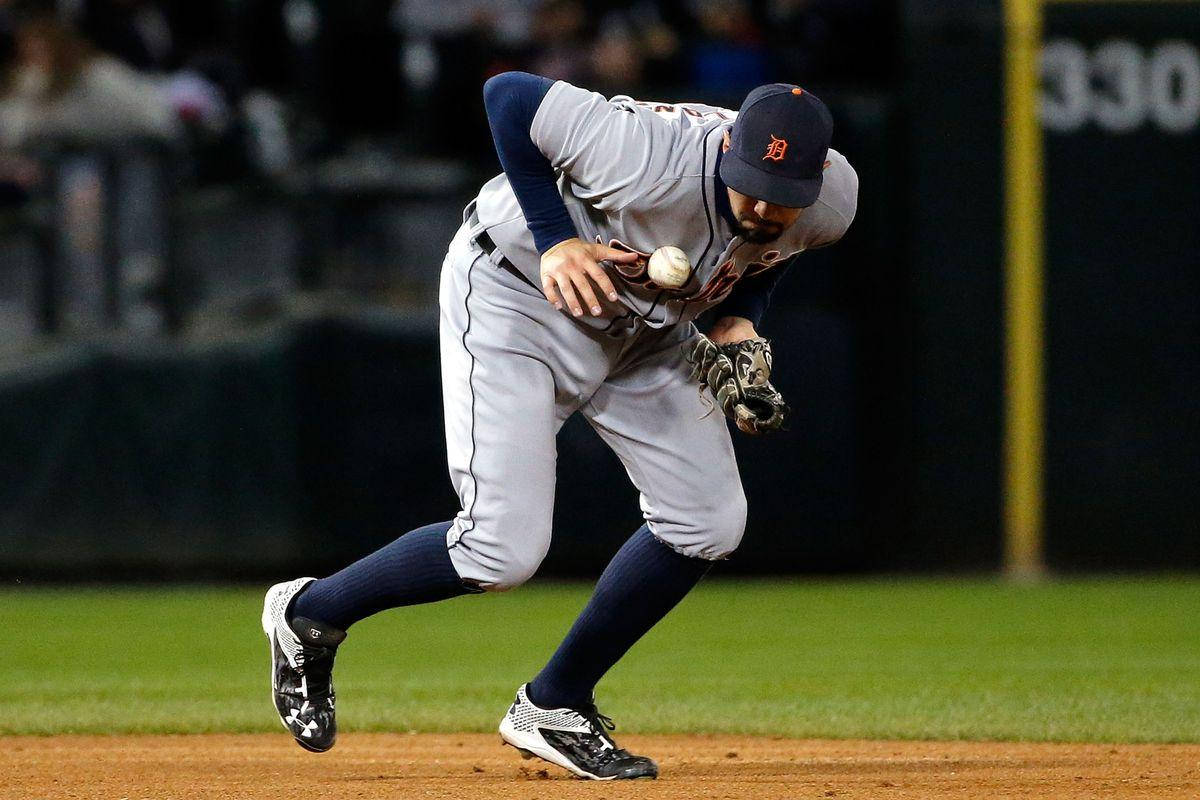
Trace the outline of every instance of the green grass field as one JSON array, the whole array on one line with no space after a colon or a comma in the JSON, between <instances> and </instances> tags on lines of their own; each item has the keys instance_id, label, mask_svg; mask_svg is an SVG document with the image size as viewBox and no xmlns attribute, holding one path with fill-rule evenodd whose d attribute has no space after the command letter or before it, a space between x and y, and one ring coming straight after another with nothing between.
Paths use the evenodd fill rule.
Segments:
<instances>
[{"instance_id":1,"label":"green grass field","mask_svg":"<svg viewBox=\"0 0 1200 800\"><path fill-rule=\"evenodd\" d=\"M623 729L642 732L715 732L820 737L1200 742L1200 578L1138 579L1065 580L1032 587L990 580L706 581L603 681L598 700ZM280 731L268 698L268 660L259 622L261 590L244 588L50 589L11 586L0 591L1 734ZM338 657L339 717L343 730L492 731L517 685L534 674L587 598L588 585L537 582L507 595L462 598L432 606L391 611L356 625Z\"/></svg>"}]
</instances>

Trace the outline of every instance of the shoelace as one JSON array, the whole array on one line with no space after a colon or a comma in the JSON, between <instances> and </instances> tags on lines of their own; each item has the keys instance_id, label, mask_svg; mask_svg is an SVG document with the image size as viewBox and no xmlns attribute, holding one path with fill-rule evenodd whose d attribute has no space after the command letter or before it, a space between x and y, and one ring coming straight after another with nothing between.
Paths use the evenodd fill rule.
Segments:
<instances>
[{"instance_id":1,"label":"shoelace","mask_svg":"<svg viewBox=\"0 0 1200 800\"><path fill-rule=\"evenodd\" d=\"M330 677L335 651L329 648L321 648L302 645L301 673L309 679L308 690L310 699L322 699L330 694Z\"/></svg>"},{"instance_id":2,"label":"shoelace","mask_svg":"<svg viewBox=\"0 0 1200 800\"><path fill-rule=\"evenodd\" d=\"M602 740L612 741L605 733L605 730L611 731L617 728L612 719L599 712L594 703L579 709L579 713L588 720L596 735ZM608 760L618 760L630 757L630 753L624 748L615 747L611 749L599 748L593 750L593 756L600 756Z\"/></svg>"},{"instance_id":3,"label":"shoelace","mask_svg":"<svg viewBox=\"0 0 1200 800\"><path fill-rule=\"evenodd\" d=\"M600 735L604 735L602 728L611 731L617 729L612 719L599 712L595 704L591 704L580 709L580 713L588 720Z\"/></svg>"}]
</instances>

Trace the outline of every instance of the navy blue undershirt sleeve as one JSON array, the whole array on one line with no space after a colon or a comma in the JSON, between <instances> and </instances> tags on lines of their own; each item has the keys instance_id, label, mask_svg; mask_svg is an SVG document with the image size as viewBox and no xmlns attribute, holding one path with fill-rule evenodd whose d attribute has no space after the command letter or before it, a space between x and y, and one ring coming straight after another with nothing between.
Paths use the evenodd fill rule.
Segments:
<instances>
[{"instance_id":1,"label":"navy blue undershirt sleeve","mask_svg":"<svg viewBox=\"0 0 1200 800\"><path fill-rule=\"evenodd\" d=\"M770 303L771 294L787 269L795 262L800 254L796 254L783 263L737 281L729 296L716 307L713 312L715 320L727 316L735 316L747 319L757 328L760 324Z\"/></svg>"},{"instance_id":2,"label":"navy blue undershirt sleeve","mask_svg":"<svg viewBox=\"0 0 1200 800\"><path fill-rule=\"evenodd\" d=\"M483 88L484 104L498 157L521 208L539 253L544 253L556 244L578 235L557 187L555 172L549 160L540 151L531 139L530 129L538 108L555 81L523 72L510 71L495 76L487 80Z\"/></svg>"}]
</instances>

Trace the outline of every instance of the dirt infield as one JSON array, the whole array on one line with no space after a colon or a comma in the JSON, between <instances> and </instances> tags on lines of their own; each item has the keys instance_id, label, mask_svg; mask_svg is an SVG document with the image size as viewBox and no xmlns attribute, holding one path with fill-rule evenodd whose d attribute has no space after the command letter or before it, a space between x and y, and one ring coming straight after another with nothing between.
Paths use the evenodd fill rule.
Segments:
<instances>
[{"instance_id":1,"label":"dirt infield","mask_svg":"<svg viewBox=\"0 0 1200 800\"><path fill-rule=\"evenodd\" d=\"M502 798L570 800L574 798L696 800L703 798L878 798L883 800L915 798L1194 798L1200 796L1200 745L1085 745L937 742L816 741L719 736L628 736L621 742L657 758L663 771L661 780L600 784L573 779L561 770L523 759L491 735L347 734L331 753L318 756L302 752L283 732L273 735L123 736L12 737L0 749L0 798L108 798L129 800L191 798L316 798L320 800L389 798Z\"/></svg>"}]
</instances>

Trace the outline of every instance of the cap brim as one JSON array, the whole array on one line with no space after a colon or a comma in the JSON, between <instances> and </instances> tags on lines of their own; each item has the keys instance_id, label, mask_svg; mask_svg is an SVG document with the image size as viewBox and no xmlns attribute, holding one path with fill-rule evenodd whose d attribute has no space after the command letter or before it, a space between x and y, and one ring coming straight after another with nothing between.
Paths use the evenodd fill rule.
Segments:
<instances>
[{"instance_id":1,"label":"cap brim","mask_svg":"<svg viewBox=\"0 0 1200 800\"><path fill-rule=\"evenodd\" d=\"M788 178L766 172L739 158L728 150L722 156L719 171L720 178L728 186L741 194L779 206L795 208L804 208L816 203L822 187L823 175L810 178Z\"/></svg>"}]
</instances>

